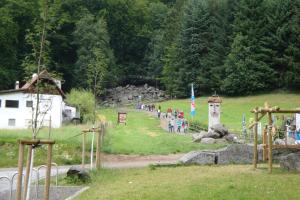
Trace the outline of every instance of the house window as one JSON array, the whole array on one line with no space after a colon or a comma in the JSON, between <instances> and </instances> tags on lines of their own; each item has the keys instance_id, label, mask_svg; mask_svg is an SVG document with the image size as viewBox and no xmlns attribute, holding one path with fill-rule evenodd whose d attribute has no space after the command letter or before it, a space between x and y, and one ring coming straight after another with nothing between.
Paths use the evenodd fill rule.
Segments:
<instances>
[{"instance_id":1,"label":"house window","mask_svg":"<svg viewBox=\"0 0 300 200\"><path fill-rule=\"evenodd\" d=\"M17 100L6 100L6 104L5 102L6 108L18 108L19 106L19 101Z\"/></svg>"},{"instance_id":2,"label":"house window","mask_svg":"<svg viewBox=\"0 0 300 200\"><path fill-rule=\"evenodd\" d=\"M8 119L8 126L15 126L16 120L14 119Z\"/></svg>"},{"instance_id":3,"label":"house window","mask_svg":"<svg viewBox=\"0 0 300 200\"><path fill-rule=\"evenodd\" d=\"M26 107L33 107L33 101L26 101Z\"/></svg>"}]
</instances>

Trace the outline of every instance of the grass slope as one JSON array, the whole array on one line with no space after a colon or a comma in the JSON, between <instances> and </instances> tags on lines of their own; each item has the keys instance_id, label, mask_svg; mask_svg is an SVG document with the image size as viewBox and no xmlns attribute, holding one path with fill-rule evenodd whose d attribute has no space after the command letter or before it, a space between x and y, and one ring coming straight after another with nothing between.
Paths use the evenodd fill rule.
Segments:
<instances>
[{"instance_id":1,"label":"grass slope","mask_svg":"<svg viewBox=\"0 0 300 200\"><path fill-rule=\"evenodd\" d=\"M270 106L278 106L283 109L288 109L300 107L300 94L272 93L274 94L268 94L251 96L239 97L222 97L223 102L221 106L221 122L226 125L230 129L235 132L240 132L242 128L241 122L243 113L245 112L247 124L249 119L254 117L249 111L256 107L263 107L265 102L268 102ZM196 107L196 115L195 120L202 122L204 124L208 125L208 106L207 101L208 97L200 97L195 99ZM156 105L162 105L162 111L166 112L167 108L170 107L175 109L179 109L184 111L187 118L189 118L190 108L190 99L186 99L182 100L174 100L163 102Z\"/></svg>"},{"instance_id":2,"label":"grass slope","mask_svg":"<svg viewBox=\"0 0 300 200\"><path fill-rule=\"evenodd\" d=\"M121 124L117 126L117 111L110 109L100 110L100 113L113 123L113 127L108 129L108 133L105 137L104 146L103 150L108 153L119 154L138 154L142 155L159 154L164 154L177 153L188 152L192 150L201 149L213 149L223 147L224 145L215 144L213 145L206 145L195 143L193 143L190 136L186 136L174 134L170 134L160 128L159 120L158 119L143 112L132 110L128 110L127 121L127 125Z\"/></svg>"},{"instance_id":3,"label":"grass slope","mask_svg":"<svg viewBox=\"0 0 300 200\"><path fill-rule=\"evenodd\" d=\"M62 165L80 163L81 159L81 137L72 137L81 133L81 131L86 126L67 126L57 129L52 129L51 138L55 140L56 142L53 149L53 162ZM22 139L31 139L31 130L27 129L23 130L0 130L0 167L10 167L17 166L18 154L18 149L17 140ZM45 164L47 155L46 148L47 147L43 146L37 149L35 157L35 165ZM42 129L38 136L40 138L48 138L48 129Z\"/></svg>"},{"instance_id":4,"label":"grass slope","mask_svg":"<svg viewBox=\"0 0 300 200\"><path fill-rule=\"evenodd\" d=\"M230 200L234 199L247 200L277 200L286 199L293 200L300 199L300 194L297 189L300 183L300 174L284 172L279 169L275 170L273 174L268 174L267 169L262 169L253 171L250 165L228 165L226 166L196 166L169 168L159 168L152 170L149 168L139 169L107 170L102 170L97 176L93 177L93 182L90 184L91 188L79 196L76 200L82 200L87 199L92 200L96 199L107 200L123 200L127 199L134 200L155 200L160 199L169 200L182 200L215 199Z\"/></svg>"}]
</instances>

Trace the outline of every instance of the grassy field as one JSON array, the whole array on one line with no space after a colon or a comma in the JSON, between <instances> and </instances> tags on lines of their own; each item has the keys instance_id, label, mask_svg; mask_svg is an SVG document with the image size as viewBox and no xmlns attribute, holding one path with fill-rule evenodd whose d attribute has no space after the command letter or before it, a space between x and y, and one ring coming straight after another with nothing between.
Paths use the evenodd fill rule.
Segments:
<instances>
[{"instance_id":1,"label":"grassy field","mask_svg":"<svg viewBox=\"0 0 300 200\"><path fill-rule=\"evenodd\" d=\"M107 170L102 170L97 176L93 176L93 180L90 184L90 189L79 196L76 200L83 200L87 199L92 200L97 199L106 200L155 200L160 199L169 200L191 200L195 199L212 200L233 200L280 200L284 199L289 200L295 200L300 199L299 187L300 181L300 173L291 173L282 171L277 168L272 175L268 173L266 168L253 171L250 165L228 165L224 166L207 166L169 167L157 168L154 170L150 168L137 169Z\"/></svg>"},{"instance_id":2,"label":"grassy field","mask_svg":"<svg viewBox=\"0 0 300 200\"><path fill-rule=\"evenodd\" d=\"M108 129L107 134L105 138L103 151L107 153L120 154L138 154L142 155L159 154L164 154L177 153L188 152L192 150L201 149L213 149L223 147L225 146L223 145L216 144L212 145L205 145L197 143L192 143L191 136L172 134L170 134L160 128L159 120L152 116L148 115L143 112L132 110L127 110L128 114L127 119L127 125L121 124L117 126L117 110L105 109L100 111L101 115L105 116L107 120L112 122L112 127Z\"/></svg>"},{"instance_id":3,"label":"grassy field","mask_svg":"<svg viewBox=\"0 0 300 200\"><path fill-rule=\"evenodd\" d=\"M253 114L249 111L256 107L263 107L265 102L268 102L270 106L278 106L283 109L300 108L300 94L278 93L274 93L272 94L268 94L252 96L238 97L222 97L223 102L221 106L221 122L227 126L231 130L235 132L240 132L242 128L242 117L245 112L247 124L250 118L253 118ZM208 97L204 96L195 99L196 107L196 115L195 120L199 121L204 124L208 124L208 106L207 101ZM185 114L185 116L189 118L190 108L190 99L186 99L182 100L173 100L164 102L157 104L162 106L162 111L166 112L167 108L171 107L171 108L183 110Z\"/></svg>"},{"instance_id":4,"label":"grassy field","mask_svg":"<svg viewBox=\"0 0 300 200\"><path fill-rule=\"evenodd\" d=\"M52 129L51 138L55 140L56 142L53 149L53 162L60 164L69 164L80 163L81 159L81 153L80 155L81 147L81 137L72 137L78 134L80 134L81 130L85 128L85 126L67 126L57 129ZM10 167L17 166L18 153L18 149L17 140L20 139L31 138L31 130L0 130L0 167ZM36 165L44 164L46 156L47 156L45 147L41 147L36 151L35 162ZM40 138L48 138L48 129L42 129L38 136Z\"/></svg>"}]
</instances>

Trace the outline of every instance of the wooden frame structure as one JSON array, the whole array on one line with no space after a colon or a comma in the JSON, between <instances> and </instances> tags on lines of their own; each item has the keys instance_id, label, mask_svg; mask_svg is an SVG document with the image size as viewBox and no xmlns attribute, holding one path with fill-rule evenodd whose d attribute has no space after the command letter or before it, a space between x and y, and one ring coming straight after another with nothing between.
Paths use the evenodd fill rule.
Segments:
<instances>
[{"instance_id":1,"label":"wooden frame structure","mask_svg":"<svg viewBox=\"0 0 300 200\"><path fill-rule=\"evenodd\" d=\"M266 114L268 117L268 125L266 129L264 130L263 139L263 147L264 149L263 154L263 158L264 162L268 157L268 169L271 174L272 170L273 161L272 156L272 150L275 149L282 149L293 148L300 149L300 145L299 144L291 145L287 145L287 143L284 145L273 145L273 135L275 132L275 128L273 128L273 124L272 115L274 113L300 113L300 109L285 110L280 108L276 106L274 107L270 107L266 102L264 107L257 107L250 112L255 114L254 115L254 123L249 126L249 128L254 128L254 137L253 158L253 166L255 170L257 168L258 158L258 153L257 149L258 143L258 134L257 125L260 119L261 120Z\"/></svg>"},{"instance_id":2,"label":"wooden frame structure","mask_svg":"<svg viewBox=\"0 0 300 200\"><path fill-rule=\"evenodd\" d=\"M19 145L19 151L18 166L18 170L17 189L16 198L17 200L21 200L22 188L23 167L24 156L24 152L25 146L28 146L28 156L26 166L26 173L24 187L24 191L23 199L26 199L26 193L29 182L29 174L31 162L31 157L33 148L39 145L48 145L46 170L45 187L44 199L47 200L49 199L50 180L51 176L51 170L52 150L53 146L56 142L52 140L40 140L34 139L36 140L20 140L18 141Z\"/></svg>"},{"instance_id":3,"label":"wooden frame structure","mask_svg":"<svg viewBox=\"0 0 300 200\"><path fill-rule=\"evenodd\" d=\"M85 164L86 144L86 134L89 133L97 133L96 138L96 168L99 169L101 168L101 159L100 155L101 149L102 137L104 133L105 129L105 126L102 122L100 126L101 127L89 129L87 130L83 130L82 133L83 137L82 142L82 166L83 170L85 168Z\"/></svg>"}]
</instances>

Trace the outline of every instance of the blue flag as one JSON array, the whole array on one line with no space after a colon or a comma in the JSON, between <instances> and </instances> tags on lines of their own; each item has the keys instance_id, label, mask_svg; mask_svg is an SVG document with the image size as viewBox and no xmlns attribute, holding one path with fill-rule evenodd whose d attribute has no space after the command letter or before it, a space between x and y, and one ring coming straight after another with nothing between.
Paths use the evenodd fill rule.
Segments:
<instances>
[{"instance_id":1,"label":"blue flag","mask_svg":"<svg viewBox=\"0 0 300 200\"><path fill-rule=\"evenodd\" d=\"M194 117L196 113L195 106L195 101L194 90L193 85L192 83L191 90L191 116Z\"/></svg>"}]
</instances>

